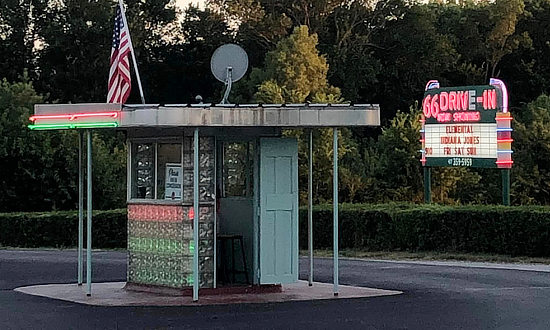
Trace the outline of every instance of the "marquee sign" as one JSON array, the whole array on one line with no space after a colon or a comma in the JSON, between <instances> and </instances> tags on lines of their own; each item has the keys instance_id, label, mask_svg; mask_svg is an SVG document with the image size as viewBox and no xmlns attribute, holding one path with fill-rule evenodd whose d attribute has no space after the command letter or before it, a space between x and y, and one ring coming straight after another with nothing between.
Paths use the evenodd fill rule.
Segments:
<instances>
[{"instance_id":1,"label":"marquee sign","mask_svg":"<svg viewBox=\"0 0 550 330\"><path fill-rule=\"evenodd\" d=\"M511 117L508 111L508 98L505 85L499 79L491 79L491 85L440 88L438 81L430 81L427 86L424 98L422 102L423 113L421 134L422 152L421 162L425 166L476 167L499 168L510 168L513 162L511 158L512 151L511 146Z\"/></svg>"}]
</instances>

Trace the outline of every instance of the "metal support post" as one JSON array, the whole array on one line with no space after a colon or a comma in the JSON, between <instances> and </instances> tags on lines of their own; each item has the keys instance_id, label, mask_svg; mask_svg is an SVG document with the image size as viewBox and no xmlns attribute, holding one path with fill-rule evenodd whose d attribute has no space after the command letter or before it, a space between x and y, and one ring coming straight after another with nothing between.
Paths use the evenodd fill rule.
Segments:
<instances>
[{"instance_id":1,"label":"metal support post","mask_svg":"<svg viewBox=\"0 0 550 330\"><path fill-rule=\"evenodd\" d=\"M510 206L510 169L502 169L502 201L503 205L508 206Z\"/></svg>"},{"instance_id":2,"label":"metal support post","mask_svg":"<svg viewBox=\"0 0 550 330\"><path fill-rule=\"evenodd\" d=\"M83 156L84 140L83 131L79 130L79 142L78 165L78 205L79 209L78 218L78 285L81 286L83 282L83 203L84 205L83 196L83 184L84 186L83 178Z\"/></svg>"},{"instance_id":3,"label":"metal support post","mask_svg":"<svg viewBox=\"0 0 550 330\"><path fill-rule=\"evenodd\" d=\"M431 168L429 167L424 167L423 172L424 170L424 199L425 203L430 203L432 202L431 193Z\"/></svg>"},{"instance_id":4,"label":"metal support post","mask_svg":"<svg viewBox=\"0 0 550 330\"><path fill-rule=\"evenodd\" d=\"M311 128L309 131L309 146L308 169L308 236L309 258L309 276L308 278L309 286L313 286L313 226L312 203L313 205L312 196L312 182L313 160L313 131Z\"/></svg>"},{"instance_id":5,"label":"metal support post","mask_svg":"<svg viewBox=\"0 0 550 330\"><path fill-rule=\"evenodd\" d=\"M193 239L194 243L193 260L193 301L198 301L199 287L200 283L199 272L199 201L199 129L195 127L194 136L194 149L193 147L194 155L193 178L193 206L194 210L193 225Z\"/></svg>"},{"instance_id":6,"label":"metal support post","mask_svg":"<svg viewBox=\"0 0 550 330\"><path fill-rule=\"evenodd\" d=\"M91 131L87 129L87 196L87 261L87 296L91 296L91 290L92 268L92 250L91 252L92 246L92 142Z\"/></svg>"},{"instance_id":7,"label":"metal support post","mask_svg":"<svg viewBox=\"0 0 550 330\"><path fill-rule=\"evenodd\" d=\"M338 129L333 127L333 265L334 263L333 272L333 282L334 280L333 288L334 296L338 296L339 289L338 288L339 275L338 262L339 257L338 236Z\"/></svg>"}]
</instances>

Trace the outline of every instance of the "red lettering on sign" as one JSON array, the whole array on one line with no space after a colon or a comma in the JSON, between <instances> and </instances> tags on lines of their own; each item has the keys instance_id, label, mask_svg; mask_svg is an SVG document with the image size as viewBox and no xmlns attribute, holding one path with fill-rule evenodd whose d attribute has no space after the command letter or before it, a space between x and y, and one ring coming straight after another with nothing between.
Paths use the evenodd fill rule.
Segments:
<instances>
[{"instance_id":1,"label":"red lettering on sign","mask_svg":"<svg viewBox=\"0 0 550 330\"><path fill-rule=\"evenodd\" d=\"M453 114L453 121L456 122L476 121L480 121L480 113L478 112L458 112Z\"/></svg>"},{"instance_id":2,"label":"red lettering on sign","mask_svg":"<svg viewBox=\"0 0 550 330\"><path fill-rule=\"evenodd\" d=\"M449 107L448 100L448 93L446 92L441 92L439 99L440 98L439 104L440 110L441 111L447 111Z\"/></svg>"},{"instance_id":3,"label":"red lettering on sign","mask_svg":"<svg viewBox=\"0 0 550 330\"><path fill-rule=\"evenodd\" d=\"M428 95L424 98L423 105L423 113L426 118L429 118L431 114L430 105L431 97L432 96Z\"/></svg>"},{"instance_id":4,"label":"red lettering on sign","mask_svg":"<svg viewBox=\"0 0 550 330\"><path fill-rule=\"evenodd\" d=\"M439 94L435 94L432 98L431 105L431 116L435 118L437 118L437 116L439 112L438 95Z\"/></svg>"},{"instance_id":5,"label":"red lettering on sign","mask_svg":"<svg viewBox=\"0 0 550 330\"><path fill-rule=\"evenodd\" d=\"M448 109L451 110L455 110L457 109L456 102L456 93L455 91L451 91L450 93L449 91L448 102Z\"/></svg>"},{"instance_id":6,"label":"red lettering on sign","mask_svg":"<svg viewBox=\"0 0 550 330\"><path fill-rule=\"evenodd\" d=\"M486 94L484 98L484 109L496 109L497 105L497 99L496 90L488 90L483 93L487 93ZM486 106L485 105L486 102Z\"/></svg>"},{"instance_id":7,"label":"red lettering on sign","mask_svg":"<svg viewBox=\"0 0 550 330\"><path fill-rule=\"evenodd\" d=\"M439 113L437 119L437 121L442 123L451 121L452 117L452 114L447 112L445 113Z\"/></svg>"}]
</instances>

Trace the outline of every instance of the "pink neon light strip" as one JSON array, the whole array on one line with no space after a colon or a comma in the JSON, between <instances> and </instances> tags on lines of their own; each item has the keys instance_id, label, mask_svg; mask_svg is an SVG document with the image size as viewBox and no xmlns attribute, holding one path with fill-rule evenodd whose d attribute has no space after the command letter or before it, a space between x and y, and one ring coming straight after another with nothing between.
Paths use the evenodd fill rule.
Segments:
<instances>
[{"instance_id":1,"label":"pink neon light strip","mask_svg":"<svg viewBox=\"0 0 550 330\"><path fill-rule=\"evenodd\" d=\"M513 161L509 160L505 160L501 161L496 161L496 164L503 165L509 164L513 164Z\"/></svg>"},{"instance_id":2,"label":"pink neon light strip","mask_svg":"<svg viewBox=\"0 0 550 330\"><path fill-rule=\"evenodd\" d=\"M509 138L511 139L497 139L497 144L498 142L509 143L513 142L513 139Z\"/></svg>"},{"instance_id":3,"label":"pink neon light strip","mask_svg":"<svg viewBox=\"0 0 550 330\"><path fill-rule=\"evenodd\" d=\"M79 118L94 117L106 116L107 117L117 118L119 113L120 112L96 112L94 113L84 113L70 114L48 115L35 115L30 117L29 120L34 121L38 120L39 119L68 119L71 121Z\"/></svg>"},{"instance_id":4,"label":"pink neon light strip","mask_svg":"<svg viewBox=\"0 0 550 330\"><path fill-rule=\"evenodd\" d=\"M494 86L500 90L502 94L502 112L507 114L508 110L508 93L507 88L503 81L499 79L494 78L490 78L490 85Z\"/></svg>"},{"instance_id":5,"label":"pink neon light strip","mask_svg":"<svg viewBox=\"0 0 550 330\"><path fill-rule=\"evenodd\" d=\"M510 117L496 117L496 120L499 121L511 121L513 119L510 115Z\"/></svg>"}]
</instances>

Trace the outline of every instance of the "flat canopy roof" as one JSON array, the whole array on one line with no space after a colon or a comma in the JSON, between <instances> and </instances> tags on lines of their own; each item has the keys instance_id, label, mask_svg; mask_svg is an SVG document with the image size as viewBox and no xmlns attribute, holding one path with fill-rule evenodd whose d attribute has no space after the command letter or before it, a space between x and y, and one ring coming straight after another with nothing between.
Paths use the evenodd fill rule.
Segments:
<instances>
[{"instance_id":1,"label":"flat canopy roof","mask_svg":"<svg viewBox=\"0 0 550 330\"><path fill-rule=\"evenodd\" d=\"M309 127L343 127L380 126L380 110L379 105L367 104L245 104L241 105L229 104L174 104L160 105L156 104L136 105L127 105L103 103L87 103L85 104L43 104L35 105L35 115L29 119L35 123L28 126L33 129L101 128L100 127L124 128L167 127L284 127L292 128Z\"/></svg>"}]
</instances>

